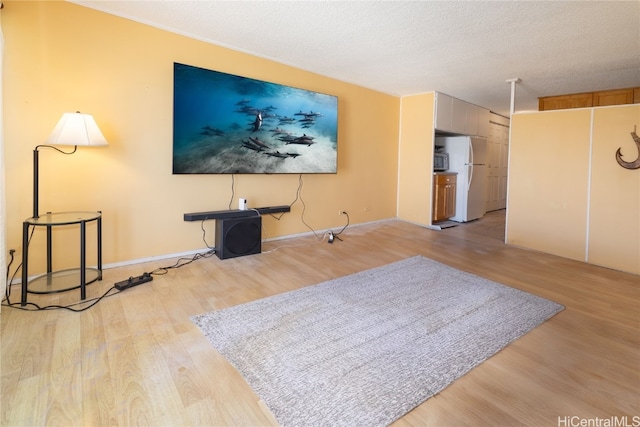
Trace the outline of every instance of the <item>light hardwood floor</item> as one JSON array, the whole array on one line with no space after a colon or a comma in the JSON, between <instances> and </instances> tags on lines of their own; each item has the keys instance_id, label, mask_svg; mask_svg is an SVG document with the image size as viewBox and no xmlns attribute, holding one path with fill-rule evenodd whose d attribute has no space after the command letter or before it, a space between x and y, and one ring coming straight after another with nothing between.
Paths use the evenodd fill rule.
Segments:
<instances>
[{"instance_id":1,"label":"light hardwood floor","mask_svg":"<svg viewBox=\"0 0 640 427\"><path fill-rule=\"evenodd\" d=\"M503 244L504 212L499 210L475 222L437 232L396 220L349 228L333 245L310 236L264 243L262 254L225 260L216 257L202 259L158 277L151 282L107 298L82 314L63 311L26 312L4 307L1 314L1 426L69 426L136 425L165 426L265 426L277 424L267 409L234 369L211 346L190 320L190 316L299 288L420 254L483 277L560 302L566 309L509 346L394 423L399 426L571 426L580 421L616 417L639 426L640 418L640 277ZM174 259L105 270L103 281L89 286L89 297L97 296L117 281L172 264ZM76 291L29 298L41 304L70 304L79 300ZM19 299L19 287L13 286L13 300Z\"/></svg>"}]
</instances>

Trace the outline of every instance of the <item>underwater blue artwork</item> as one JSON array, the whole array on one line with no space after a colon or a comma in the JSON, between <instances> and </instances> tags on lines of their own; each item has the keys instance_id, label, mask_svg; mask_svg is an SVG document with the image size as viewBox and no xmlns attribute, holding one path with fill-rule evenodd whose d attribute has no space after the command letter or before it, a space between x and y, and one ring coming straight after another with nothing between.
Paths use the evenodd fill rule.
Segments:
<instances>
[{"instance_id":1,"label":"underwater blue artwork","mask_svg":"<svg viewBox=\"0 0 640 427\"><path fill-rule=\"evenodd\" d=\"M173 174L292 174L337 173L338 98L334 96L177 63L174 64L173 145Z\"/></svg>"}]
</instances>

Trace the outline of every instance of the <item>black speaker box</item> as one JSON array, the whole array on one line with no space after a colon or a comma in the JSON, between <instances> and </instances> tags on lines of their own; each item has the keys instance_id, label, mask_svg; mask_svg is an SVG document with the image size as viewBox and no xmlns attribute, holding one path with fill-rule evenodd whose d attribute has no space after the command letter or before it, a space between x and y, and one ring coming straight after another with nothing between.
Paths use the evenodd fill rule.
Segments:
<instances>
[{"instance_id":1,"label":"black speaker box","mask_svg":"<svg viewBox=\"0 0 640 427\"><path fill-rule=\"evenodd\" d=\"M220 259L224 259L254 254L261 252L261 216L257 215L252 217L224 219L218 219L216 222L216 254Z\"/></svg>"}]
</instances>

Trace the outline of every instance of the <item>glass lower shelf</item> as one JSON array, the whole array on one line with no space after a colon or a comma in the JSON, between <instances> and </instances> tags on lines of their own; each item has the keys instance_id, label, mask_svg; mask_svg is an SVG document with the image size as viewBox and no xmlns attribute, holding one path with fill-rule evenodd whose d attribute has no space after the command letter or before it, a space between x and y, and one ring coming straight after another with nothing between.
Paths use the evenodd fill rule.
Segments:
<instances>
[{"instance_id":1,"label":"glass lower shelf","mask_svg":"<svg viewBox=\"0 0 640 427\"><path fill-rule=\"evenodd\" d=\"M29 281L27 288L29 293L39 294L43 294L61 292L81 288L80 281L81 269L79 268L56 271L39 276ZM87 285L101 279L101 271L95 268L85 268L85 279Z\"/></svg>"}]
</instances>

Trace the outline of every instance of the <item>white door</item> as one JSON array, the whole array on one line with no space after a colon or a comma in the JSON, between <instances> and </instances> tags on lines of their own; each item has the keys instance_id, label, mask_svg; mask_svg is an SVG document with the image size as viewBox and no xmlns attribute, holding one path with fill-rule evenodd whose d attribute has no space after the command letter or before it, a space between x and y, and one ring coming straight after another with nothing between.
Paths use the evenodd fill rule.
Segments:
<instances>
[{"instance_id":1,"label":"white door","mask_svg":"<svg viewBox=\"0 0 640 427\"><path fill-rule=\"evenodd\" d=\"M499 186L498 199L499 202L498 209L506 209L507 193L508 170L509 148L509 132L508 128L503 128L503 136L501 137L500 152Z\"/></svg>"},{"instance_id":2,"label":"white door","mask_svg":"<svg viewBox=\"0 0 640 427\"><path fill-rule=\"evenodd\" d=\"M486 210L489 211L507 208L506 207L508 165L509 121L508 119L492 113L489 131L489 137L487 140L487 174L486 197L487 201Z\"/></svg>"},{"instance_id":3,"label":"white door","mask_svg":"<svg viewBox=\"0 0 640 427\"><path fill-rule=\"evenodd\" d=\"M500 133L500 129L496 126L491 125L489 131L489 136L487 140L487 161L486 165L487 169L486 196L486 211L490 211L500 209L499 205L500 181L500 166L501 146L499 137Z\"/></svg>"}]
</instances>

